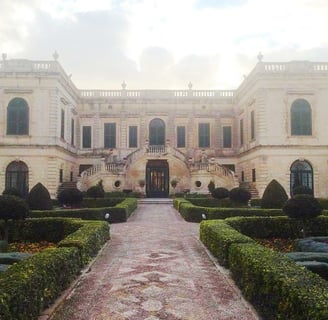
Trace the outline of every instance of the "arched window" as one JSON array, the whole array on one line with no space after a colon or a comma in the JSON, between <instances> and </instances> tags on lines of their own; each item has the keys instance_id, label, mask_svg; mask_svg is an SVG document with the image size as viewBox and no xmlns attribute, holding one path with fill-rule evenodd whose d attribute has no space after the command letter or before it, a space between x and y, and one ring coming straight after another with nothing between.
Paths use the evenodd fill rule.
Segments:
<instances>
[{"instance_id":1,"label":"arched window","mask_svg":"<svg viewBox=\"0 0 328 320\"><path fill-rule=\"evenodd\" d=\"M313 171L312 167L309 162L297 160L292 165L290 169L290 185L291 195L293 190L293 189L298 186L305 186L313 190Z\"/></svg>"},{"instance_id":2,"label":"arched window","mask_svg":"<svg viewBox=\"0 0 328 320\"><path fill-rule=\"evenodd\" d=\"M21 98L13 98L10 102L7 108L7 135L25 135L29 134L29 108L26 101Z\"/></svg>"},{"instance_id":3,"label":"arched window","mask_svg":"<svg viewBox=\"0 0 328 320\"><path fill-rule=\"evenodd\" d=\"M149 145L165 145L165 124L163 120L156 118L151 121L149 125Z\"/></svg>"},{"instance_id":4,"label":"arched window","mask_svg":"<svg viewBox=\"0 0 328 320\"><path fill-rule=\"evenodd\" d=\"M6 189L10 188L14 188L18 190L24 197L27 196L28 192L28 168L26 164L24 162L20 161L13 161L7 166L6 173Z\"/></svg>"},{"instance_id":5,"label":"arched window","mask_svg":"<svg viewBox=\"0 0 328 320\"><path fill-rule=\"evenodd\" d=\"M291 135L312 135L312 113L310 104L306 100L302 99L298 99L293 102L293 103L291 107Z\"/></svg>"}]
</instances>

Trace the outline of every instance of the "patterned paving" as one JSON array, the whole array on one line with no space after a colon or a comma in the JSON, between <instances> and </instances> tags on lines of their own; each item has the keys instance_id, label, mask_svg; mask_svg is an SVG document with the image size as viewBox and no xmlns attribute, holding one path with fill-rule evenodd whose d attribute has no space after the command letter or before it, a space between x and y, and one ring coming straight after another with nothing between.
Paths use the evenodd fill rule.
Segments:
<instances>
[{"instance_id":1,"label":"patterned paving","mask_svg":"<svg viewBox=\"0 0 328 320\"><path fill-rule=\"evenodd\" d=\"M77 285L51 319L56 320L140 320L156 320L160 319L175 320L226 320L230 319L247 320L258 319L252 310L242 298L226 274L217 269L207 255L204 249L198 240L198 224L188 223L182 220L178 213L169 205L141 205L128 223L116 224L111 226L111 240L109 245L103 250L92 267L91 271L83 276Z\"/></svg>"}]
</instances>

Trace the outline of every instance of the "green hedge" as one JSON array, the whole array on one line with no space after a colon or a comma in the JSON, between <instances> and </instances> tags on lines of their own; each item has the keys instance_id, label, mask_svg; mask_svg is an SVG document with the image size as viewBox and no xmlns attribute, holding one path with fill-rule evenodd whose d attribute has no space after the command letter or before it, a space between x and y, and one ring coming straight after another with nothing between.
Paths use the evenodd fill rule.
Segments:
<instances>
[{"instance_id":1,"label":"green hedge","mask_svg":"<svg viewBox=\"0 0 328 320\"><path fill-rule=\"evenodd\" d=\"M31 211L29 216L34 218L55 217L79 218L83 220L102 220L103 222L106 213L110 213L110 219L107 221L111 223L118 222L125 222L132 213L137 207L137 199L133 198L127 198L120 202L114 207L92 208L70 209L66 209L43 211Z\"/></svg>"},{"instance_id":2,"label":"green hedge","mask_svg":"<svg viewBox=\"0 0 328 320\"><path fill-rule=\"evenodd\" d=\"M318 201L323 209L326 210L328 209L328 199L321 198L317 198Z\"/></svg>"},{"instance_id":3,"label":"green hedge","mask_svg":"<svg viewBox=\"0 0 328 320\"><path fill-rule=\"evenodd\" d=\"M202 215L205 214L207 220L220 219L225 219L230 217L243 216L279 216L283 215L282 209L271 209L249 208L220 208L200 207L194 205L190 202L186 200L179 203L179 211L182 216L186 221L193 222L200 222L203 220Z\"/></svg>"},{"instance_id":4,"label":"green hedge","mask_svg":"<svg viewBox=\"0 0 328 320\"><path fill-rule=\"evenodd\" d=\"M116 206L116 205L125 200L125 198L84 198L82 203L82 207L85 208L95 208L112 207Z\"/></svg>"},{"instance_id":5,"label":"green hedge","mask_svg":"<svg viewBox=\"0 0 328 320\"><path fill-rule=\"evenodd\" d=\"M189 203L189 201L183 198L175 198L173 201L173 207L177 210L179 211L180 205L183 203Z\"/></svg>"},{"instance_id":6,"label":"green hedge","mask_svg":"<svg viewBox=\"0 0 328 320\"><path fill-rule=\"evenodd\" d=\"M212 253L219 261L223 266L228 266L229 250L230 245L234 243L254 243L255 241L248 237L240 233L234 229L222 220L215 220L211 221L203 221L200 225L200 239L202 242Z\"/></svg>"},{"instance_id":7,"label":"green hedge","mask_svg":"<svg viewBox=\"0 0 328 320\"><path fill-rule=\"evenodd\" d=\"M236 282L240 287L246 298L250 300L266 320L281 319L301 320L306 319L312 319L321 320L328 319L328 284L317 275L296 264L284 255L255 243L249 236L255 237L270 236L287 236L292 238L301 232L303 223L283 217L241 217L212 221L203 221L200 226L200 239L218 259L220 263L229 267ZM320 216L308 225L308 232L314 235L321 235L328 230L328 217ZM244 235L238 231L245 231ZM274 231L269 231L271 226Z\"/></svg>"},{"instance_id":8,"label":"green hedge","mask_svg":"<svg viewBox=\"0 0 328 320\"><path fill-rule=\"evenodd\" d=\"M269 320L300 320L309 319L324 320L328 319L328 282L324 281L321 277L296 264L284 255L257 244L234 244L230 246L229 263L233 278L241 289L244 295L259 311L264 319Z\"/></svg>"},{"instance_id":9,"label":"green hedge","mask_svg":"<svg viewBox=\"0 0 328 320\"><path fill-rule=\"evenodd\" d=\"M70 234L58 243L58 247L76 247L79 251L80 256L81 260L81 267L88 262L91 258L95 256L104 243L109 239L109 226L107 222L91 221L79 221L81 227L75 232Z\"/></svg>"},{"instance_id":10,"label":"green hedge","mask_svg":"<svg viewBox=\"0 0 328 320\"><path fill-rule=\"evenodd\" d=\"M97 221L85 221L69 219L51 219L30 219L23 222L20 227L26 230L30 228L31 230L22 233L20 240L30 241L34 241L40 237L39 235L32 235L38 226L45 230L49 226L49 234L53 234L52 224L58 227L62 225L58 230L58 235L49 237L56 238L62 236L67 238L60 241L57 248L44 250L44 251L13 265L0 275L0 319L5 320L27 320L36 319L43 309L49 306L58 296L63 290L69 286L71 282L77 275L84 264L89 261L101 246L109 237L109 232L108 223ZM69 234L74 229L73 233Z\"/></svg>"},{"instance_id":11,"label":"green hedge","mask_svg":"<svg viewBox=\"0 0 328 320\"><path fill-rule=\"evenodd\" d=\"M304 223L298 219L291 219L287 217L244 217L232 218L225 220L228 224L243 234L253 238L269 238L273 237L286 238L298 238L303 236L303 232L304 230L307 236L323 236L327 235L328 229L328 217L322 216L316 217L318 218L308 220Z\"/></svg>"}]
</instances>

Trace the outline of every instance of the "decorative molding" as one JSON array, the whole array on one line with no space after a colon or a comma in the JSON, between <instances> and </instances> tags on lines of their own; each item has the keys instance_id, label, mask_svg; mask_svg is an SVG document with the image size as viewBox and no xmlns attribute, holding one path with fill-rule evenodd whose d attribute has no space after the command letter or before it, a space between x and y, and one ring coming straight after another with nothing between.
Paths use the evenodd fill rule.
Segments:
<instances>
[{"instance_id":1,"label":"decorative molding","mask_svg":"<svg viewBox=\"0 0 328 320\"><path fill-rule=\"evenodd\" d=\"M9 88L11 89L4 89L4 93L9 94L32 94L34 91L32 89L16 88L11 88L13 89Z\"/></svg>"}]
</instances>

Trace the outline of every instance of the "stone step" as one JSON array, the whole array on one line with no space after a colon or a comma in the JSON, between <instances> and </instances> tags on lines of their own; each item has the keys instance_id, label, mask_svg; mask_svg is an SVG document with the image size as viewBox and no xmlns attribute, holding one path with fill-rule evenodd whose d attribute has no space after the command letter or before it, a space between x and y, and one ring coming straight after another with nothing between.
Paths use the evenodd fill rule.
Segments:
<instances>
[{"instance_id":1,"label":"stone step","mask_svg":"<svg viewBox=\"0 0 328 320\"><path fill-rule=\"evenodd\" d=\"M169 204L173 205L173 199L167 198L143 198L138 200L138 204Z\"/></svg>"}]
</instances>

